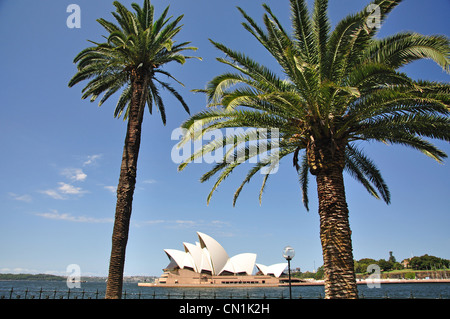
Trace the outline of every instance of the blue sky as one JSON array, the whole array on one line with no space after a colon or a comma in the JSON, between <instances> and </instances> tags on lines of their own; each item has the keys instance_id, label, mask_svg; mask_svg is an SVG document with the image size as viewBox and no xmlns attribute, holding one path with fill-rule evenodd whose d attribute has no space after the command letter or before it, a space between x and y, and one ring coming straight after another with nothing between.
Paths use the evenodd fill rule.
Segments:
<instances>
[{"instance_id":1,"label":"blue sky","mask_svg":"<svg viewBox=\"0 0 450 319\"><path fill-rule=\"evenodd\" d=\"M112 21L113 1L61 0L24 1L0 0L0 36L2 43L0 54L0 102L1 106L0 131L0 273L16 272L65 274L68 264L78 264L83 275L107 275L115 204L115 197L126 127L123 120L112 118L117 95L100 107L81 98L82 84L69 89L66 85L76 70L72 61L75 55L89 44L86 40L100 41L105 32L95 20L101 17ZM180 173L169 155L177 141L171 141L171 134L188 116L172 96L164 93L168 122L164 127L158 113L144 119L137 180L124 275L159 275L168 262L163 248L183 249L182 242L196 242L196 230L206 233L218 240L230 255L247 252L257 253L257 263L268 264L283 262L281 251L284 246L291 245L297 251L291 266L307 271L322 265L315 182L310 187L310 212L303 209L297 176L289 159L282 161L278 172L271 177L260 206L258 199L261 177L256 178L244 188L236 207L232 208L232 196L247 172L239 169L221 185L208 207L205 200L212 183L200 184L199 178L208 168L208 164L193 164ZM429 254L450 259L449 162L439 164L420 153L400 147L364 143L364 148L380 168L391 190L392 204L388 205L368 195L362 186L345 176L355 258L388 258L390 250L398 260L417 255ZM289 2L285 0L218 1L214 0L153 0L158 16L169 2L172 16L184 14L183 29L177 37L178 41L192 41L204 61L190 60L184 65L169 65L166 69L184 83L185 87L175 85L190 106L192 114L205 109L205 97L191 92L192 88L203 88L208 80L227 69L214 59L221 54L209 44L208 37L246 53L278 72L277 66L264 50L240 24L242 18L235 6L240 6L260 23L263 11L260 4L267 2L289 30ZM380 30L380 37L407 30L428 34L449 34L450 1L446 0L425 1L409 0L397 7ZM412 78L448 82L450 77L431 61L418 61L403 69ZM330 0L329 13L333 25L349 13L362 9L369 1L351 0ZM68 29L66 8L73 2L81 7L81 28ZM445 152L450 153L449 143L436 142ZM122 0L129 7L131 1Z\"/></svg>"}]
</instances>

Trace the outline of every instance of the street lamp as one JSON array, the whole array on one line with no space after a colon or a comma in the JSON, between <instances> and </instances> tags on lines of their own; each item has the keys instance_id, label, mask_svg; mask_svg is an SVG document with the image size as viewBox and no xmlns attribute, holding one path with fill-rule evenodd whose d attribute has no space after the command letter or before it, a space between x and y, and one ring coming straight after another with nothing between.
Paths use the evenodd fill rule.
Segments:
<instances>
[{"instance_id":1,"label":"street lamp","mask_svg":"<svg viewBox=\"0 0 450 319\"><path fill-rule=\"evenodd\" d=\"M288 261L288 265L289 283L289 291L290 299L292 299L291 284L291 279L290 264L290 260L295 256L295 252L293 248L289 246L286 246L283 250L283 257Z\"/></svg>"}]
</instances>

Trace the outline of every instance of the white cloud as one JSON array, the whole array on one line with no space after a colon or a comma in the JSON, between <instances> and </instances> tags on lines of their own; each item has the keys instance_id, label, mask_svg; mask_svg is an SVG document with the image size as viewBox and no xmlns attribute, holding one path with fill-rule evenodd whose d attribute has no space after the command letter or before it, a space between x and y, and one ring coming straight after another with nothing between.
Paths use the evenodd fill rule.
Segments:
<instances>
[{"instance_id":1,"label":"white cloud","mask_svg":"<svg viewBox=\"0 0 450 319\"><path fill-rule=\"evenodd\" d=\"M113 218L97 218L85 216L74 216L70 214L66 213L60 213L56 210L52 210L51 212L41 213L36 213L35 215L48 219L59 220L67 221L71 222L90 223L109 223L113 222Z\"/></svg>"},{"instance_id":2,"label":"white cloud","mask_svg":"<svg viewBox=\"0 0 450 319\"><path fill-rule=\"evenodd\" d=\"M44 190L40 192L51 197L55 199L65 199L65 197L63 196L55 190L50 189L48 190Z\"/></svg>"},{"instance_id":3,"label":"white cloud","mask_svg":"<svg viewBox=\"0 0 450 319\"><path fill-rule=\"evenodd\" d=\"M60 192L64 194L77 195L85 193L87 191L83 191L80 187L76 187L72 185L63 182L59 182L60 187L58 189Z\"/></svg>"},{"instance_id":4,"label":"white cloud","mask_svg":"<svg viewBox=\"0 0 450 319\"><path fill-rule=\"evenodd\" d=\"M62 175L73 181L84 181L87 177L87 175L81 170L83 169L75 168L67 168L62 171Z\"/></svg>"},{"instance_id":5,"label":"white cloud","mask_svg":"<svg viewBox=\"0 0 450 319\"><path fill-rule=\"evenodd\" d=\"M149 179L145 180L141 183L148 184L153 184L157 182L156 180L152 179Z\"/></svg>"},{"instance_id":6,"label":"white cloud","mask_svg":"<svg viewBox=\"0 0 450 319\"><path fill-rule=\"evenodd\" d=\"M87 160L83 163L83 166L91 165L97 163L95 162L103 156L100 154L94 154L96 155L91 155L87 156Z\"/></svg>"},{"instance_id":7,"label":"white cloud","mask_svg":"<svg viewBox=\"0 0 450 319\"><path fill-rule=\"evenodd\" d=\"M52 189L41 191L41 193L45 194L55 199L61 199L59 200L67 199L68 197L64 195L81 195L87 192L80 187L76 187L70 184L69 184L62 182L57 183L60 185L57 189Z\"/></svg>"},{"instance_id":8,"label":"white cloud","mask_svg":"<svg viewBox=\"0 0 450 319\"><path fill-rule=\"evenodd\" d=\"M175 223L176 225L190 227L197 225L197 222L196 222L189 220L176 220Z\"/></svg>"},{"instance_id":9,"label":"white cloud","mask_svg":"<svg viewBox=\"0 0 450 319\"><path fill-rule=\"evenodd\" d=\"M112 193L116 194L117 190L117 187L115 186L105 186L103 187Z\"/></svg>"},{"instance_id":10,"label":"white cloud","mask_svg":"<svg viewBox=\"0 0 450 319\"><path fill-rule=\"evenodd\" d=\"M8 195L15 200L20 201L26 202L30 202L32 201L32 197L31 196L26 194L22 195L14 194L16 193L9 192Z\"/></svg>"}]
</instances>

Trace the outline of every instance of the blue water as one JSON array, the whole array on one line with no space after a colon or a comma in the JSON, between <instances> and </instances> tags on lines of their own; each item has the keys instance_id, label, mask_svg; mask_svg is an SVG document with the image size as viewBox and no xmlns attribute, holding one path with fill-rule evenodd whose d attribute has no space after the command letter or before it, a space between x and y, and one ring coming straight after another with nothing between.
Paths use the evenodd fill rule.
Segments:
<instances>
[{"instance_id":1,"label":"blue water","mask_svg":"<svg viewBox=\"0 0 450 319\"><path fill-rule=\"evenodd\" d=\"M253 287L231 288L174 288L152 287L140 287L135 283L124 283L122 298L131 299L214 299L265 299L272 299L289 298L289 287L264 288ZM79 288L69 289L65 281L0 281L0 298L9 299L79 299L100 299L104 298L107 283L99 282L89 282L81 283ZM358 285L358 289L360 298L375 299L389 298L396 299L416 298L421 299L450 299L450 283L410 283L408 284L381 284L381 288L370 288L365 285ZM297 286L292 288L292 298L316 299L324 297L324 286Z\"/></svg>"}]
</instances>

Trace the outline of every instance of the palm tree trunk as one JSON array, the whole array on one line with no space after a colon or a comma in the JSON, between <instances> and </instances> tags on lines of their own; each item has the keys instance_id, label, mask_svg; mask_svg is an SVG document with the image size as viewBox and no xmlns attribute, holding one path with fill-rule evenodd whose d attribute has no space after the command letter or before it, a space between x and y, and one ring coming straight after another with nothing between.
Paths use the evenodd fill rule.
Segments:
<instances>
[{"instance_id":1,"label":"palm tree trunk","mask_svg":"<svg viewBox=\"0 0 450 319\"><path fill-rule=\"evenodd\" d=\"M319 202L320 232L324 263L325 281L325 294L327 299L336 298L358 298L354 269L354 263L352 251L351 233L348 216L348 210L345 193L343 177L343 170L341 166L335 165L326 170L320 171L316 176Z\"/></svg>"},{"instance_id":2,"label":"palm tree trunk","mask_svg":"<svg viewBox=\"0 0 450 319\"><path fill-rule=\"evenodd\" d=\"M108 278L105 299L120 299L122 294L123 276L125 261L125 252L128 239L129 226L131 217L133 196L136 182L136 175L137 165L141 136L141 129L143 118L143 109L141 101L145 87L143 76L136 72L132 76L132 95L129 109L127 130L123 152L119 181L117 189L117 198L115 219L112 237L112 247L111 252Z\"/></svg>"}]
</instances>

